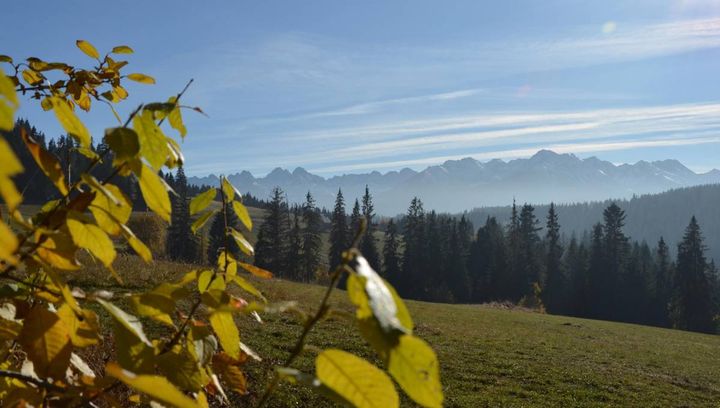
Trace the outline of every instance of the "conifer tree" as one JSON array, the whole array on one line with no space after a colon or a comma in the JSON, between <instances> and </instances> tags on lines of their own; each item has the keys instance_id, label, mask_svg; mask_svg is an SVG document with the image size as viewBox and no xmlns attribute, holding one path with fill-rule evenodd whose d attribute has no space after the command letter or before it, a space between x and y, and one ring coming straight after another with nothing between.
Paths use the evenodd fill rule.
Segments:
<instances>
[{"instance_id":1,"label":"conifer tree","mask_svg":"<svg viewBox=\"0 0 720 408\"><path fill-rule=\"evenodd\" d=\"M470 240L472 228L463 215L459 221L452 220L446 269L448 269L447 277L448 285L450 291L454 302L468 302L471 296L469 272L467 267L470 248Z\"/></svg>"},{"instance_id":2,"label":"conifer tree","mask_svg":"<svg viewBox=\"0 0 720 408\"><path fill-rule=\"evenodd\" d=\"M320 229L322 220L320 213L316 206L313 196L308 192L306 196L306 200L302 208L302 215L304 226L303 232L302 257L302 273L301 280L308 282L313 280L321 261L321 252L322 242Z\"/></svg>"},{"instance_id":3,"label":"conifer tree","mask_svg":"<svg viewBox=\"0 0 720 408\"><path fill-rule=\"evenodd\" d=\"M376 240L374 233L376 229L376 226L373 219L374 217L374 207L371 194L370 194L368 186L366 185L364 194L362 200L362 214L366 221L366 229L360 244L360 250L363 255L371 266L376 270L380 270L381 262Z\"/></svg>"},{"instance_id":4,"label":"conifer tree","mask_svg":"<svg viewBox=\"0 0 720 408\"><path fill-rule=\"evenodd\" d=\"M508 255L503 228L494 217L488 217L484 226L478 229L475 240L472 244L469 263L469 270L471 285L471 300L475 303L497 300L510 299L511 285L508 272Z\"/></svg>"},{"instance_id":5,"label":"conifer tree","mask_svg":"<svg viewBox=\"0 0 720 408\"><path fill-rule=\"evenodd\" d=\"M587 309L587 316L593 318L606 318L608 308L613 307L611 300L607 297L608 287L605 265L604 233L602 224L598 223L593 227L589 254L588 274Z\"/></svg>"},{"instance_id":6,"label":"conifer tree","mask_svg":"<svg viewBox=\"0 0 720 408\"><path fill-rule=\"evenodd\" d=\"M396 285L401 277L401 260L399 252L399 241L397 227L392 218L388 222L385 233L385 240L383 248L383 275L391 284Z\"/></svg>"},{"instance_id":7,"label":"conifer tree","mask_svg":"<svg viewBox=\"0 0 720 408\"><path fill-rule=\"evenodd\" d=\"M541 284L541 272L539 252L539 243L540 239L538 235L539 228L537 219L534 214L534 207L529 204L524 204L520 212L519 229L519 246L520 250L518 254L520 279L517 283L519 285L516 289L516 296L534 295L534 284Z\"/></svg>"},{"instance_id":8,"label":"conifer tree","mask_svg":"<svg viewBox=\"0 0 720 408\"><path fill-rule=\"evenodd\" d=\"M599 288L601 298L601 302L605 302L603 309L603 318L616 319L622 314L620 303L618 297L618 291L622 276L625 272L624 268L628 259L629 245L627 236L624 234L623 229L625 221L625 213L617 204L613 203L603 211L604 223L604 277Z\"/></svg>"},{"instance_id":9,"label":"conifer tree","mask_svg":"<svg viewBox=\"0 0 720 408\"><path fill-rule=\"evenodd\" d=\"M287 236L289 223L288 216L288 207L281 189L277 187L273 189L271 199L266 208L267 213L262 224L259 228L258 236L258 240L255 247L255 264L274 273L278 276L283 277L287 274L285 262L287 258L286 254L288 246Z\"/></svg>"},{"instance_id":10,"label":"conifer tree","mask_svg":"<svg viewBox=\"0 0 720 408\"><path fill-rule=\"evenodd\" d=\"M700 228L694 215L685 231L683 239L678 245L677 263L674 284L674 294L671 309L671 317L674 327L679 329L704 332L709 333L714 332L713 314L710 287L707 274L708 270L708 265L704 254L705 248Z\"/></svg>"},{"instance_id":11,"label":"conifer tree","mask_svg":"<svg viewBox=\"0 0 720 408\"><path fill-rule=\"evenodd\" d=\"M397 289L402 297L417 297L422 291L423 285L421 281L424 275L424 263L425 257L424 253L425 233L425 216L422 201L415 197L412 200L407 212L403 232L404 250L402 260L402 272L399 280Z\"/></svg>"},{"instance_id":12,"label":"conifer tree","mask_svg":"<svg viewBox=\"0 0 720 408\"><path fill-rule=\"evenodd\" d=\"M566 289L566 280L562 266L562 261L563 249L560 243L560 226L554 203L551 202L547 217L545 242L546 246L546 255L545 266L546 280L543 292L543 302L547 309L551 313L561 313L565 311L565 301L567 296Z\"/></svg>"},{"instance_id":13,"label":"conifer tree","mask_svg":"<svg viewBox=\"0 0 720 408\"><path fill-rule=\"evenodd\" d=\"M652 296L651 317L653 324L665 327L669 326L668 310L672 294L673 279L672 272L673 266L670 258L669 249L662 235L658 242L655 256L656 262L654 281L654 286Z\"/></svg>"},{"instance_id":14,"label":"conifer tree","mask_svg":"<svg viewBox=\"0 0 720 408\"><path fill-rule=\"evenodd\" d=\"M588 255L585 247L583 243L578 244L578 240L573 236L566 252L564 262L567 266L569 272L568 299L568 306L567 313L576 316L588 316Z\"/></svg>"},{"instance_id":15,"label":"conifer tree","mask_svg":"<svg viewBox=\"0 0 720 408\"><path fill-rule=\"evenodd\" d=\"M289 225L288 248L285 257L285 263L287 271L287 278L294 280L301 280L303 276L304 265L303 248L303 231L300 224L301 214L299 207L294 206L288 221Z\"/></svg>"},{"instance_id":16,"label":"conifer tree","mask_svg":"<svg viewBox=\"0 0 720 408\"><path fill-rule=\"evenodd\" d=\"M341 263L342 254L348 247L349 236L348 229L344 198L341 190L339 189L336 197L334 209L332 214L330 234L329 238L330 242L330 247L328 255L328 261L330 270L332 270Z\"/></svg>"},{"instance_id":17,"label":"conifer tree","mask_svg":"<svg viewBox=\"0 0 720 408\"><path fill-rule=\"evenodd\" d=\"M179 167L171 185L177 195L171 195L172 213L170 226L168 230L166 248L168 256L172 259L188 262L195 262L197 258L197 248L195 238L191 230L191 222L189 212L189 202L187 180L182 167Z\"/></svg>"},{"instance_id":18,"label":"conifer tree","mask_svg":"<svg viewBox=\"0 0 720 408\"><path fill-rule=\"evenodd\" d=\"M348 238L347 246L349 247L352 243L352 240L358 232L362 216L358 199L356 199L353 208L350 218L350 230L347 238Z\"/></svg>"}]
</instances>

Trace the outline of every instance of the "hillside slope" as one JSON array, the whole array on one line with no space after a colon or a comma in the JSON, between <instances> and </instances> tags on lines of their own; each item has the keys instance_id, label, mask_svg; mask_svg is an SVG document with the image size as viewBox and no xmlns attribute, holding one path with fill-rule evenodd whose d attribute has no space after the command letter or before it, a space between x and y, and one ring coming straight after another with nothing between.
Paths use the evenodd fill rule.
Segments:
<instances>
[{"instance_id":1,"label":"hillside slope","mask_svg":"<svg viewBox=\"0 0 720 408\"><path fill-rule=\"evenodd\" d=\"M433 345L439 356L447 407L527 406L715 406L720 399L720 336L715 336L633 325L546 315L517 310L504 310L488 306L435 304L409 301L408 305L416 323L416 333ZM253 400L261 390L256 381L265 378L261 373L284 358L291 343L301 331L299 323L286 315L264 317L264 325L247 319L242 324L244 341L266 359L250 370L255 385L247 399ZM337 347L368 357L374 357L347 317L335 317L321 323L308 342L318 348ZM274 281L261 284L271 300L297 300L309 310L318 303L323 287L282 281ZM270 406L324 406L330 405L301 387L284 385ZM351 311L344 292L338 291L333 298L333 306L341 310ZM312 359L317 350L310 349L298 364L305 371L312 372Z\"/></svg>"}]
</instances>

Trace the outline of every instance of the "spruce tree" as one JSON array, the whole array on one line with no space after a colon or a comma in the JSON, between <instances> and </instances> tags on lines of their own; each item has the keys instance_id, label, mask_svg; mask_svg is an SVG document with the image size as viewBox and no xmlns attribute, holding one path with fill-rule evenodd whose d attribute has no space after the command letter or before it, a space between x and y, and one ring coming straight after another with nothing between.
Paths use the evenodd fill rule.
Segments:
<instances>
[{"instance_id":1,"label":"spruce tree","mask_svg":"<svg viewBox=\"0 0 720 408\"><path fill-rule=\"evenodd\" d=\"M567 313L576 316L588 316L588 255L584 244L578 244L578 240L573 236L564 257L564 262L568 269L569 273L568 304Z\"/></svg>"},{"instance_id":2,"label":"spruce tree","mask_svg":"<svg viewBox=\"0 0 720 408\"><path fill-rule=\"evenodd\" d=\"M604 223L604 259L605 267L604 278L600 289L601 298L605 303L602 317L610 319L618 319L623 313L621 306L618 292L621 281L628 258L628 253L630 248L628 237L624 234L623 229L625 222L625 213L617 204L613 203L603 211Z\"/></svg>"},{"instance_id":3,"label":"spruce tree","mask_svg":"<svg viewBox=\"0 0 720 408\"><path fill-rule=\"evenodd\" d=\"M316 206L315 201L309 191L306 196L306 200L302 208L302 216L304 225L303 234L302 273L301 280L308 282L313 280L321 262L321 250L322 246L321 231L320 232L322 222L320 213Z\"/></svg>"},{"instance_id":4,"label":"spruce tree","mask_svg":"<svg viewBox=\"0 0 720 408\"><path fill-rule=\"evenodd\" d=\"M191 222L189 212L189 202L187 180L182 167L178 167L176 177L172 178L172 187L177 195L171 195L172 213L170 226L168 230L166 247L168 256L172 259L187 262L195 262L197 259L197 248L195 238L191 230Z\"/></svg>"},{"instance_id":5,"label":"spruce tree","mask_svg":"<svg viewBox=\"0 0 720 408\"><path fill-rule=\"evenodd\" d=\"M673 279L672 272L673 266L670 258L669 249L663 237L660 237L657 246L655 257L655 267L654 286L652 295L651 316L651 321L656 325L666 327L670 325L668 314L668 310L672 294Z\"/></svg>"},{"instance_id":6,"label":"spruce tree","mask_svg":"<svg viewBox=\"0 0 720 408\"><path fill-rule=\"evenodd\" d=\"M353 209L350 218L350 230L347 239L348 240L347 244L348 248L352 243L353 238L355 237L359 230L360 225L362 216L358 199L356 199L354 203Z\"/></svg>"},{"instance_id":7,"label":"spruce tree","mask_svg":"<svg viewBox=\"0 0 720 408\"><path fill-rule=\"evenodd\" d=\"M390 282L394 286L396 286L401 276L401 260L399 252L399 243L397 227L393 219L390 219L386 228L385 235L385 240L383 248L383 272L384 278Z\"/></svg>"},{"instance_id":8,"label":"spruce tree","mask_svg":"<svg viewBox=\"0 0 720 408\"><path fill-rule=\"evenodd\" d=\"M471 290L471 300L475 303L508 299L511 291L511 284L508 272L508 255L503 228L494 217L488 217L484 226L478 229L475 241L472 243L469 262L469 270Z\"/></svg>"},{"instance_id":9,"label":"spruce tree","mask_svg":"<svg viewBox=\"0 0 720 408\"><path fill-rule=\"evenodd\" d=\"M424 252L425 236L425 216L422 202L416 196L412 200L407 212L403 232L404 250L402 258L402 268L401 277L398 282L397 289L402 297L415 297L419 296L424 286L423 280L425 269L425 256Z\"/></svg>"},{"instance_id":10,"label":"spruce tree","mask_svg":"<svg viewBox=\"0 0 720 408\"><path fill-rule=\"evenodd\" d=\"M348 247L348 229L344 198L341 190L339 189L336 197L334 209L332 214L330 234L329 238L330 242L330 247L328 255L328 261L330 270L332 270L341 263L343 250L344 252Z\"/></svg>"},{"instance_id":11,"label":"spruce tree","mask_svg":"<svg viewBox=\"0 0 720 408\"><path fill-rule=\"evenodd\" d=\"M704 254L705 248L701 231L694 215L685 231L683 239L678 245L677 263L674 284L674 292L671 311L671 317L674 327L680 329L710 333L714 332L714 328L711 292L708 276L708 265Z\"/></svg>"},{"instance_id":12,"label":"spruce tree","mask_svg":"<svg viewBox=\"0 0 720 408\"><path fill-rule=\"evenodd\" d=\"M288 216L288 207L281 189L277 187L273 189L271 199L266 208L266 215L262 224L259 228L258 237L255 249L255 264L260 267L268 270L280 277L285 277L287 274L285 261L288 244L287 236L289 223Z\"/></svg>"},{"instance_id":13,"label":"spruce tree","mask_svg":"<svg viewBox=\"0 0 720 408\"><path fill-rule=\"evenodd\" d=\"M547 309L551 313L562 313L565 311L566 289L566 280L562 266L563 247L560 244L560 226L554 203L551 202L547 217L545 242L546 240L546 252L545 269L546 277L545 286L543 292L543 302Z\"/></svg>"},{"instance_id":14,"label":"spruce tree","mask_svg":"<svg viewBox=\"0 0 720 408\"><path fill-rule=\"evenodd\" d=\"M534 207L528 204L524 204L520 212L519 241L520 250L518 254L520 275L519 285L516 289L517 296L534 295L534 288L535 283L540 284L542 279L539 252L539 244L540 240L538 234L539 229L537 219L534 214Z\"/></svg>"},{"instance_id":15,"label":"spruce tree","mask_svg":"<svg viewBox=\"0 0 720 408\"><path fill-rule=\"evenodd\" d=\"M521 245L520 226L520 220L515 199L513 199L510 222L507 228L507 246L508 256L507 275L508 286L505 300L517 301L527 287L523 278L523 271L524 267L520 260L522 249Z\"/></svg>"},{"instance_id":16,"label":"spruce tree","mask_svg":"<svg viewBox=\"0 0 720 408\"><path fill-rule=\"evenodd\" d=\"M290 225L289 226L288 247L285 256L285 263L287 272L286 277L293 280L301 280L303 275L304 266L303 247L303 231L300 224L301 217L301 213L299 208L295 206L291 212L292 213L288 221Z\"/></svg>"},{"instance_id":17,"label":"spruce tree","mask_svg":"<svg viewBox=\"0 0 720 408\"><path fill-rule=\"evenodd\" d=\"M613 306L608 295L608 285L606 271L604 233L602 224L598 223L593 227L590 248L588 270L587 316L593 318L607 318L608 314L608 309Z\"/></svg>"},{"instance_id":18,"label":"spruce tree","mask_svg":"<svg viewBox=\"0 0 720 408\"><path fill-rule=\"evenodd\" d=\"M446 277L449 289L452 295L452 301L457 302L468 302L471 294L470 289L470 280L467 266L470 248L469 233L472 229L463 214L460 221L452 220L449 243L447 264L446 267L448 270Z\"/></svg>"},{"instance_id":19,"label":"spruce tree","mask_svg":"<svg viewBox=\"0 0 720 408\"><path fill-rule=\"evenodd\" d=\"M370 194L368 186L366 185L364 194L362 200L362 214L366 221L366 229L359 248L361 252L373 269L380 270L381 262L376 240L374 233L376 228L373 218L374 218L374 207L371 194Z\"/></svg>"}]
</instances>

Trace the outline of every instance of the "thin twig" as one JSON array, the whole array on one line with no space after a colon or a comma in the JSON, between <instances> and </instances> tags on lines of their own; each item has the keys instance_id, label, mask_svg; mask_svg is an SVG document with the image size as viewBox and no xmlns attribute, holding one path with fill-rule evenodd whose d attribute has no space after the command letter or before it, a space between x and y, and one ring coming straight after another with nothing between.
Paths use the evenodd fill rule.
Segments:
<instances>
[{"instance_id":1,"label":"thin twig","mask_svg":"<svg viewBox=\"0 0 720 408\"><path fill-rule=\"evenodd\" d=\"M32 384L38 387L57 392L62 392L66 390L64 388L40 379L17 372L13 371L5 370L0 370L0 377L4 377L16 379L27 383Z\"/></svg>"}]
</instances>

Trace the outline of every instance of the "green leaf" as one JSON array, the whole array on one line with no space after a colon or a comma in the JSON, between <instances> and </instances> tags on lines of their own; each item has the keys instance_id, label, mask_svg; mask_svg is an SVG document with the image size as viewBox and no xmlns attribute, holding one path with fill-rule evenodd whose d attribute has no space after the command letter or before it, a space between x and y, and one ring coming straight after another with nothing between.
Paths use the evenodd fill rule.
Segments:
<instances>
[{"instance_id":1,"label":"green leaf","mask_svg":"<svg viewBox=\"0 0 720 408\"><path fill-rule=\"evenodd\" d=\"M207 222L210 218L218 212L217 210L213 210L207 212L203 214L196 220L195 220L191 226L191 230L193 234L196 234L198 230L200 230Z\"/></svg>"},{"instance_id":2,"label":"green leaf","mask_svg":"<svg viewBox=\"0 0 720 408\"><path fill-rule=\"evenodd\" d=\"M77 40L76 43L77 47L87 55L92 58L97 59L99 58L99 54L95 47L91 44L88 42L84 40Z\"/></svg>"},{"instance_id":3,"label":"green leaf","mask_svg":"<svg viewBox=\"0 0 720 408\"><path fill-rule=\"evenodd\" d=\"M155 79L147 75L139 73L134 73L127 75L127 78L134 81L146 84L154 84L156 83Z\"/></svg>"},{"instance_id":4,"label":"green leaf","mask_svg":"<svg viewBox=\"0 0 720 408\"><path fill-rule=\"evenodd\" d=\"M132 129L121 127L106 129L105 134L105 141L108 145L115 155L115 159L120 162L131 159L136 157L140 150L139 135Z\"/></svg>"},{"instance_id":5,"label":"green leaf","mask_svg":"<svg viewBox=\"0 0 720 408\"><path fill-rule=\"evenodd\" d=\"M52 97L51 100L54 112L59 122L67 133L69 134L79 142L82 147L90 147L91 139L90 133L85 126L75 114L66 101L58 97Z\"/></svg>"},{"instance_id":6,"label":"green leaf","mask_svg":"<svg viewBox=\"0 0 720 408\"><path fill-rule=\"evenodd\" d=\"M116 252L112 242L106 233L96 225L92 224L84 223L80 214L74 212L70 212L67 217L66 224L73 241L78 247L86 249L102 262L106 267L110 268L116 256Z\"/></svg>"},{"instance_id":7,"label":"green leaf","mask_svg":"<svg viewBox=\"0 0 720 408\"><path fill-rule=\"evenodd\" d=\"M399 340L399 344L390 350L388 362L388 371L398 383L408 396L420 405L433 408L442 406L443 398L442 387L440 382L439 365L434 350L424 341L411 335L402 335Z\"/></svg>"},{"instance_id":8,"label":"green leaf","mask_svg":"<svg viewBox=\"0 0 720 408\"><path fill-rule=\"evenodd\" d=\"M206 191L195 196L190 202L189 208L191 216L202 211L210 205L213 201L217 195L217 189L211 188Z\"/></svg>"},{"instance_id":9,"label":"green leaf","mask_svg":"<svg viewBox=\"0 0 720 408\"><path fill-rule=\"evenodd\" d=\"M106 367L106 374L119 380L134 389L147 395L152 399L179 408L197 408L201 406L198 403L185 395L173 385L165 377L154 375L150 375L136 374L123 369L118 365L114 363L109 363Z\"/></svg>"},{"instance_id":10,"label":"green leaf","mask_svg":"<svg viewBox=\"0 0 720 408\"><path fill-rule=\"evenodd\" d=\"M171 205L166 184L161 179L159 175L152 169L142 164L138 178L141 191L146 203L150 209L166 221L170 223Z\"/></svg>"},{"instance_id":11,"label":"green leaf","mask_svg":"<svg viewBox=\"0 0 720 408\"><path fill-rule=\"evenodd\" d=\"M204 369L199 366L193 354L186 349L176 346L170 351L157 357L157 364L160 372L169 380L183 390L195 392L200 390L203 385L207 384L210 380Z\"/></svg>"},{"instance_id":12,"label":"green leaf","mask_svg":"<svg viewBox=\"0 0 720 408\"><path fill-rule=\"evenodd\" d=\"M326 386L338 394L358 408L385 407L399 407L399 397L390 378L381 370L365 360L344 351L335 349L328 349L319 354L315 361L317 378Z\"/></svg>"},{"instance_id":13,"label":"green leaf","mask_svg":"<svg viewBox=\"0 0 720 408\"><path fill-rule=\"evenodd\" d=\"M131 54L134 52L133 49L128 46L120 45L122 46L117 46L112 49L112 53L117 54Z\"/></svg>"},{"instance_id":14,"label":"green leaf","mask_svg":"<svg viewBox=\"0 0 720 408\"><path fill-rule=\"evenodd\" d=\"M210 323L218 338L221 345L227 354L237 360L240 356L240 338L238 329L234 322L232 314L227 311L215 311L209 316Z\"/></svg>"},{"instance_id":15,"label":"green leaf","mask_svg":"<svg viewBox=\"0 0 720 408\"><path fill-rule=\"evenodd\" d=\"M137 317L127 313L113 304L102 299L98 298L94 300L101 305L112 315L114 319L144 344L152 347L152 345L144 333L142 324Z\"/></svg>"},{"instance_id":16,"label":"green leaf","mask_svg":"<svg viewBox=\"0 0 720 408\"><path fill-rule=\"evenodd\" d=\"M248 230L252 230L252 222L251 218L247 209L241 202L237 201L233 201L232 204L235 212L240 220L245 226Z\"/></svg>"}]
</instances>

